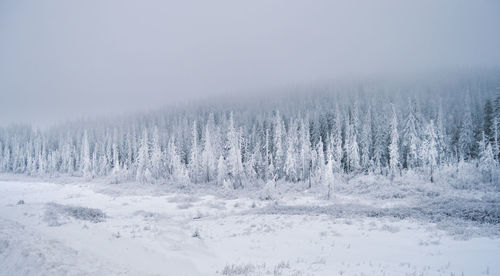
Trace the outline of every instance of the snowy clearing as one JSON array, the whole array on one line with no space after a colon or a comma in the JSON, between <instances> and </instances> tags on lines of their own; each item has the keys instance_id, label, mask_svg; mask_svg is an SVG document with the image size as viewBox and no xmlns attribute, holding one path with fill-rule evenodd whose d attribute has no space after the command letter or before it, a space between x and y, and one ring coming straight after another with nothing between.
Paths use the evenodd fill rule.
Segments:
<instances>
[{"instance_id":1,"label":"snowy clearing","mask_svg":"<svg viewBox=\"0 0 500 276\"><path fill-rule=\"evenodd\" d=\"M185 194L173 191L152 193L146 189L161 189L161 187L133 188L124 184L85 183L79 182L63 184L10 180L0 182L0 275L7 275L437 275L500 275L500 239L498 221L493 221L498 214L498 193L489 193L488 215L477 215L485 221L473 220L461 215L454 217L455 211L448 207L418 208L393 200L377 200L373 193L368 196L335 192L329 201L308 191L285 194L274 200L261 200L251 195ZM468 210L473 210L474 200L459 205ZM479 195L469 192L471 198ZM413 202L408 198L403 202Z\"/></svg>"}]
</instances>

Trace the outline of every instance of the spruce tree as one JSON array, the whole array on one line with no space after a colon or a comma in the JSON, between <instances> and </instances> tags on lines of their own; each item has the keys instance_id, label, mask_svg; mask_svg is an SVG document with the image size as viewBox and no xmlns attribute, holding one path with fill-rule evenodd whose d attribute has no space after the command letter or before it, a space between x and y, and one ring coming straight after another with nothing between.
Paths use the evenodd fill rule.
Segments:
<instances>
[{"instance_id":1,"label":"spruce tree","mask_svg":"<svg viewBox=\"0 0 500 276\"><path fill-rule=\"evenodd\" d=\"M153 133L151 139L151 158L150 156L151 162L150 161L151 167L151 173L153 178L155 179L159 179L162 177L163 165L163 153L160 145L158 128L155 126L153 130Z\"/></svg>"},{"instance_id":2,"label":"spruce tree","mask_svg":"<svg viewBox=\"0 0 500 276\"><path fill-rule=\"evenodd\" d=\"M426 129L424 139L422 143L421 152L421 156L423 157L423 161L425 168L429 171L430 177L430 181L434 183L434 172L436 168L437 164L438 157L437 142L437 137L434 126L433 120L431 120Z\"/></svg>"},{"instance_id":3,"label":"spruce tree","mask_svg":"<svg viewBox=\"0 0 500 276\"><path fill-rule=\"evenodd\" d=\"M365 119L364 120L360 138L361 164L362 169L367 173L371 170L370 165L371 167L371 156L372 148L371 150L372 142L372 128L371 107L369 106L365 115Z\"/></svg>"},{"instance_id":4,"label":"spruce tree","mask_svg":"<svg viewBox=\"0 0 500 276\"><path fill-rule=\"evenodd\" d=\"M496 171L497 166L497 162L494 159L491 143L487 142L487 144L480 153L479 167L485 178L489 183L493 183L494 178L494 174Z\"/></svg>"},{"instance_id":5,"label":"spruce tree","mask_svg":"<svg viewBox=\"0 0 500 276\"><path fill-rule=\"evenodd\" d=\"M460 157L465 160L469 160L473 156L474 140L473 123L470 108L468 103L466 103L465 109L459 134L458 146L459 150Z\"/></svg>"},{"instance_id":6,"label":"spruce tree","mask_svg":"<svg viewBox=\"0 0 500 276\"><path fill-rule=\"evenodd\" d=\"M394 177L399 171L400 166L399 159L398 143L399 139L397 120L397 116L396 111L394 105L391 104L392 108L392 117L390 123L390 131L388 151L389 153L389 170L391 179L395 178Z\"/></svg>"},{"instance_id":7,"label":"spruce tree","mask_svg":"<svg viewBox=\"0 0 500 276\"><path fill-rule=\"evenodd\" d=\"M83 136L82 143L81 156L80 160L81 164L81 172L84 177L84 178L89 179L91 178L91 162L90 149L87 130L85 130ZM41 162L43 161L39 161L39 165ZM41 157L38 159L42 159Z\"/></svg>"},{"instance_id":8,"label":"spruce tree","mask_svg":"<svg viewBox=\"0 0 500 276\"><path fill-rule=\"evenodd\" d=\"M215 179L217 167L217 163L213 141L212 134L213 131L211 127L211 124L207 123L205 129L203 141L202 162L203 178L204 182L209 182ZM210 116L213 118L213 115Z\"/></svg>"},{"instance_id":9,"label":"spruce tree","mask_svg":"<svg viewBox=\"0 0 500 276\"><path fill-rule=\"evenodd\" d=\"M146 175L149 174L150 170L149 161L150 163L149 146L147 129L144 129L143 132L142 137L139 143L139 148L137 157L136 178L137 181L143 182L147 181Z\"/></svg>"},{"instance_id":10,"label":"spruce tree","mask_svg":"<svg viewBox=\"0 0 500 276\"><path fill-rule=\"evenodd\" d=\"M418 151L420 146L420 142L419 135L417 131L419 128L417 119L415 114L416 112L415 108L409 99L408 112L403 126L402 133L402 137L403 167L411 169L418 166L419 158Z\"/></svg>"}]
</instances>

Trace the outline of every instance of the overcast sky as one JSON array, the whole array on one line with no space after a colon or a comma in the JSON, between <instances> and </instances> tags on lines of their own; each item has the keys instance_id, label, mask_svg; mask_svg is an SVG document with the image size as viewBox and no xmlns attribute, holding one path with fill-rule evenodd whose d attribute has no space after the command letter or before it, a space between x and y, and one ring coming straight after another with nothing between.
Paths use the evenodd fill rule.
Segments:
<instances>
[{"instance_id":1,"label":"overcast sky","mask_svg":"<svg viewBox=\"0 0 500 276\"><path fill-rule=\"evenodd\" d=\"M346 75L420 71L438 67L471 66L500 66L500 1L471 0L387 1L292 1L255 0L249 1L230 0L226 1L177 1L87 0L83 1L49 0L42 1L0 0L0 124L23 121L36 123L70 119L83 115L89 116L160 107L180 101L197 100L220 94L236 97L241 94L328 79Z\"/></svg>"}]
</instances>

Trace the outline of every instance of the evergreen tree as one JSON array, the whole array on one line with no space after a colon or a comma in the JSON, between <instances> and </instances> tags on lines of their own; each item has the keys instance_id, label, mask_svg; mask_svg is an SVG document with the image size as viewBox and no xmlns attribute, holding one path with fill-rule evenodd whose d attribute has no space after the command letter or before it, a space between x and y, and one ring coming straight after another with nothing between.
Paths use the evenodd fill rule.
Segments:
<instances>
[{"instance_id":1,"label":"evergreen tree","mask_svg":"<svg viewBox=\"0 0 500 276\"><path fill-rule=\"evenodd\" d=\"M159 179L162 177L163 163L163 153L160 145L158 129L155 125L151 139L151 158L150 156L151 171L152 177L155 179Z\"/></svg>"},{"instance_id":2,"label":"evergreen tree","mask_svg":"<svg viewBox=\"0 0 500 276\"><path fill-rule=\"evenodd\" d=\"M5 172L12 171L11 162L11 153L10 149L7 145L4 145L3 156L3 171Z\"/></svg>"},{"instance_id":3,"label":"evergreen tree","mask_svg":"<svg viewBox=\"0 0 500 276\"><path fill-rule=\"evenodd\" d=\"M494 112L491 100L487 98L484 108L484 109L483 130L486 138L489 142L493 142L495 138L494 135Z\"/></svg>"},{"instance_id":4,"label":"evergreen tree","mask_svg":"<svg viewBox=\"0 0 500 276\"><path fill-rule=\"evenodd\" d=\"M494 158L498 161L500 161L500 157L499 155L500 151L499 144L499 125L498 120L500 120L500 117L495 117L493 121L494 121L493 126L494 130L493 133L494 139L492 143L492 149L494 156Z\"/></svg>"},{"instance_id":5,"label":"evergreen tree","mask_svg":"<svg viewBox=\"0 0 500 276\"><path fill-rule=\"evenodd\" d=\"M178 183L182 187L186 186L189 182L189 178L187 170L184 163L182 161L178 151L173 137L171 137L167 148L167 170L169 174L171 180Z\"/></svg>"},{"instance_id":6,"label":"evergreen tree","mask_svg":"<svg viewBox=\"0 0 500 276\"><path fill-rule=\"evenodd\" d=\"M418 150L420 146L420 142L419 135L417 131L419 128L417 119L415 114L417 110L409 99L408 110L409 108L403 128L402 135L403 166L403 167L411 169L418 166L419 159Z\"/></svg>"},{"instance_id":7,"label":"evergreen tree","mask_svg":"<svg viewBox=\"0 0 500 276\"><path fill-rule=\"evenodd\" d=\"M325 170L325 159L323 151L323 142L321 137L320 137L313 154L315 156L313 161L314 161L312 169L312 172L316 183L320 183L323 179L324 174Z\"/></svg>"},{"instance_id":8,"label":"evergreen tree","mask_svg":"<svg viewBox=\"0 0 500 276\"><path fill-rule=\"evenodd\" d=\"M212 139L212 131L211 124L209 122L205 127L205 129L203 142L202 161L203 175L203 179L205 182L209 182L215 179L217 167L217 162ZM209 116L213 119L213 113Z\"/></svg>"},{"instance_id":9,"label":"evergreen tree","mask_svg":"<svg viewBox=\"0 0 500 276\"><path fill-rule=\"evenodd\" d=\"M351 127L348 116L346 116L344 122L345 120L344 127L344 141L343 145L344 145L343 153L344 159L343 157L344 163L344 169L347 174L351 171L350 165L351 163L350 158L351 158L350 154L350 150L351 146L350 147L351 140L352 142L350 135L351 137L352 132Z\"/></svg>"},{"instance_id":10,"label":"evergreen tree","mask_svg":"<svg viewBox=\"0 0 500 276\"><path fill-rule=\"evenodd\" d=\"M137 181L144 182L148 180L147 178L146 178L149 173L150 175L150 166L149 161L150 163L149 147L148 138L148 134L146 128L145 130L144 128L142 137L139 144L139 149L137 157L136 178Z\"/></svg>"},{"instance_id":11,"label":"evergreen tree","mask_svg":"<svg viewBox=\"0 0 500 276\"><path fill-rule=\"evenodd\" d=\"M104 143L101 143L99 148L99 152L96 151L96 159L98 159L98 164L96 169L95 172L97 175L107 175L109 168L109 162L108 155L106 152L106 147Z\"/></svg>"},{"instance_id":12,"label":"evergreen tree","mask_svg":"<svg viewBox=\"0 0 500 276\"><path fill-rule=\"evenodd\" d=\"M494 102L494 121L493 125L494 129L494 138L495 136L494 142L492 146L494 155L497 161L500 161L500 109L500 89L497 88L497 94L496 98Z\"/></svg>"},{"instance_id":13,"label":"evergreen tree","mask_svg":"<svg viewBox=\"0 0 500 276\"><path fill-rule=\"evenodd\" d=\"M73 148L69 141L68 142L69 138L66 138L62 150L62 163L61 167L62 173L64 173L70 175L73 173L74 169L74 157Z\"/></svg>"},{"instance_id":14,"label":"evergreen tree","mask_svg":"<svg viewBox=\"0 0 500 276\"><path fill-rule=\"evenodd\" d=\"M357 172L360 168L360 163L359 148L357 140L357 130L356 132L357 124L357 116L355 112L351 112L349 120L346 120L346 145L345 143L346 158L347 172Z\"/></svg>"},{"instance_id":15,"label":"evergreen tree","mask_svg":"<svg viewBox=\"0 0 500 276\"><path fill-rule=\"evenodd\" d=\"M120 171L120 165L119 156L118 145L115 143L114 142L112 147L113 153L113 174L117 175Z\"/></svg>"},{"instance_id":16,"label":"evergreen tree","mask_svg":"<svg viewBox=\"0 0 500 276\"><path fill-rule=\"evenodd\" d=\"M296 151L298 147L297 128L295 121L293 121L290 126L286 138L286 144L287 148L285 158L284 169L285 175L287 180L294 182L298 180L297 167L298 155Z\"/></svg>"},{"instance_id":17,"label":"evergreen tree","mask_svg":"<svg viewBox=\"0 0 500 276\"><path fill-rule=\"evenodd\" d=\"M274 168L272 155L271 151L270 138L269 129L266 129L265 134L264 156L266 167L266 171L264 179L266 181L274 178Z\"/></svg>"},{"instance_id":18,"label":"evergreen tree","mask_svg":"<svg viewBox=\"0 0 500 276\"><path fill-rule=\"evenodd\" d=\"M255 146L254 146L252 150L247 142L246 146L245 155L245 160L243 166L245 173L244 172L246 179L254 180L258 179L258 167L260 164L260 152L258 149L259 145Z\"/></svg>"},{"instance_id":19,"label":"evergreen tree","mask_svg":"<svg viewBox=\"0 0 500 276\"><path fill-rule=\"evenodd\" d=\"M480 153L479 167L481 171L485 177L488 182L493 183L494 175L496 171L497 164L495 160L494 161L493 151L491 145L491 143L487 142L487 144L482 150Z\"/></svg>"},{"instance_id":20,"label":"evergreen tree","mask_svg":"<svg viewBox=\"0 0 500 276\"><path fill-rule=\"evenodd\" d=\"M371 115L371 107L369 106L365 115L365 119L363 123L363 127L361 133L360 141L361 157L361 166L366 173L370 171L371 161L371 156L372 148L371 150L372 142L372 128L371 124L372 120Z\"/></svg>"},{"instance_id":21,"label":"evergreen tree","mask_svg":"<svg viewBox=\"0 0 500 276\"><path fill-rule=\"evenodd\" d=\"M462 121L462 124L460 130L458 144L460 157L465 160L469 160L473 155L474 142L473 123L470 108L468 103L466 103L464 114Z\"/></svg>"},{"instance_id":22,"label":"evergreen tree","mask_svg":"<svg viewBox=\"0 0 500 276\"><path fill-rule=\"evenodd\" d=\"M87 130L85 130L84 133L82 141L81 159L81 172L83 176L87 179L91 178L91 164L90 149ZM39 161L39 164L43 163L43 161ZM38 159L42 159L41 157Z\"/></svg>"},{"instance_id":23,"label":"evergreen tree","mask_svg":"<svg viewBox=\"0 0 500 276\"><path fill-rule=\"evenodd\" d=\"M196 121L193 122L192 133L192 141L189 162L189 172L190 178L192 183L197 183L201 181L201 174L200 176L202 166L201 161L200 151L198 145L198 130L197 126Z\"/></svg>"},{"instance_id":24,"label":"evergreen tree","mask_svg":"<svg viewBox=\"0 0 500 276\"><path fill-rule=\"evenodd\" d=\"M329 151L329 153L327 156L327 163L325 167L324 166L323 182L324 180L326 187L327 185L327 199L331 198L332 187L334 184L334 180L333 167L334 161L332 151Z\"/></svg>"},{"instance_id":25,"label":"evergreen tree","mask_svg":"<svg viewBox=\"0 0 500 276\"><path fill-rule=\"evenodd\" d=\"M442 164L446 161L446 157L448 150L447 148L448 140L446 136L446 133L444 125L444 118L442 104L440 99L437 115L436 122L436 135L437 139L436 141L437 145L438 157L438 165Z\"/></svg>"},{"instance_id":26,"label":"evergreen tree","mask_svg":"<svg viewBox=\"0 0 500 276\"><path fill-rule=\"evenodd\" d=\"M227 153L226 164L227 171L229 180L232 184L234 189L243 187L242 179L243 167L241 157L241 146L239 133L235 130L234 123L233 114L231 111L229 122L229 126L227 131L226 148Z\"/></svg>"},{"instance_id":27,"label":"evergreen tree","mask_svg":"<svg viewBox=\"0 0 500 276\"><path fill-rule=\"evenodd\" d=\"M331 139L332 155L334 162L332 165L335 172L342 172L342 157L343 153L342 146L342 128L341 123L340 112L337 104L336 103L334 122L332 129L332 132L330 138Z\"/></svg>"},{"instance_id":28,"label":"evergreen tree","mask_svg":"<svg viewBox=\"0 0 500 276\"><path fill-rule=\"evenodd\" d=\"M306 124L304 119L301 120L300 133L300 177L299 175L300 180L305 181L303 180L309 179L310 175L311 151L311 146L309 136L309 129Z\"/></svg>"},{"instance_id":29,"label":"evergreen tree","mask_svg":"<svg viewBox=\"0 0 500 276\"><path fill-rule=\"evenodd\" d=\"M274 124L273 145L274 151L273 162L275 169L274 175L278 179L282 178L283 174L282 172L284 167L284 159L283 138L284 130L283 123L279 111L277 111L274 120Z\"/></svg>"},{"instance_id":30,"label":"evergreen tree","mask_svg":"<svg viewBox=\"0 0 500 276\"><path fill-rule=\"evenodd\" d=\"M226 161L225 161L223 156L221 154L218 160L217 171L217 182L219 185L227 188L226 185L226 178L227 174Z\"/></svg>"},{"instance_id":31,"label":"evergreen tree","mask_svg":"<svg viewBox=\"0 0 500 276\"><path fill-rule=\"evenodd\" d=\"M430 182L434 182L433 174L437 165L438 156L437 145L437 137L434 126L433 120L431 120L427 127L421 149L421 156L423 157L423 161L425 168L429 171L430 177Z\"/></svg>"},{"instance_id":32,"label":"evergreen tree","mask_svg":"<svg viewBox=\"0 0 500 276\"><path fill-rule=\"evenodd\" d=\"M378 110L378 113L374 117L374 139L373 162L373 170L375 173L382 174L382 168L386 166L387 162L387 149L388 131L387 126L389 125L385 122L384 117L385 117L381 110Z\"/></svg>"},{"instance_id":33,"label":"evergreen tree","mask_svg":"<svg viewBox=\"0 0 500 276\"><path fill-rule=\"evenodd\" d=\"M392 105L392 116L390 124L390 131L388 151L389 153L389 168L391 179L393 179L395 175L399 170L400 163L399 162L399 157L398 144L399 138L397 126L397 118L396 111L394 105Z\"/></svg>"},{"instance_id":34,"label":"evergreen tree","mask_svg":"<svg viewBox=\"0 0 500 276\"><path fill-rule=\"evenodd\" d=\"M37 174L36 170L35 169L35 161L32 155L31 151L28 151L27 161L26 172L29 175L33 176Z\"/></svg>"}]
</instances>

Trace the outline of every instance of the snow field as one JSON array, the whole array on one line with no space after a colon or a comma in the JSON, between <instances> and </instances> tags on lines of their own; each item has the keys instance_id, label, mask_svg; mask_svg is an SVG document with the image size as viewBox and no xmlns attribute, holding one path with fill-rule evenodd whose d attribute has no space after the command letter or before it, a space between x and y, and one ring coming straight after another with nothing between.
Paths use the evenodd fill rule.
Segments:
<instances>
[{"instance_id":1,"label":"snow field","mask_svg":"<svg viewBox=\"0 0 500 276\"><path fill-rule=\"evenodd\" d=\"M467 238L454 235L434 223L411 217L403 219L391 217L344 216L329 212L283 213L268 210L285 210L290 207L306 206L310 208L332 206L331 202L310 194L284 196L278 200L267 201L246 197L222 197L214 195L189 195L178 192L167 192L154 197L140 191L125 191L118 185L103 186L90 183L57 184L14 181L0 181L0 275L463 275L500 275L500 265L497 260L500 252L500 239L494 235L473 235ZM354 202L370 202L359 196L333 193L339 209ZM89 214L95 214L96 209L106 214L102 221L89 219ZM25 204L16 204L22 199Z\"/></svg>"}]
</instances>

